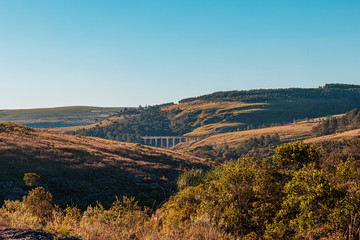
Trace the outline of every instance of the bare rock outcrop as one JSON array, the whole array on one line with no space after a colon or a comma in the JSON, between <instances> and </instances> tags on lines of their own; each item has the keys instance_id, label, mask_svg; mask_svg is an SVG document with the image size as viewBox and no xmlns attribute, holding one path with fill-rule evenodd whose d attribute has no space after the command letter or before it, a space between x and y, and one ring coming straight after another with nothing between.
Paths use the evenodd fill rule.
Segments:
<instances>
[{"instance_id":1,"label":"bare rock outcrop","mask_svg":"<svg viewBox=\"0 0 360 240\"><path fill-rule=\"evenodd\" d=\"M3 230L0 230L0 239L5 240L80 240L79 238L73 237L62 237L58 238L54 237L54 235L48 232L42 230L24 229L7 228Z\"/></svg>"}]
</instances>

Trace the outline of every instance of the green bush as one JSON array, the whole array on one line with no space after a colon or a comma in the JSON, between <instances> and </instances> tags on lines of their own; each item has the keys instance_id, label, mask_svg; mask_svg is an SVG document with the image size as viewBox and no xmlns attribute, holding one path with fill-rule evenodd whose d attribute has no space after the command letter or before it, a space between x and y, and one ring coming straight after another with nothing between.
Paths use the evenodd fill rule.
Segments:
<instances>
[{"instance_id":1,"label":"green bush","mask_svg":"<svg viewBox=\"0 0 360 240\"><path fill-rule=\"evenodd\" d=\"M23 197L23 202L22 202L27 210L35 216L39 217L43 223L47 222L47 221L51 220L52 210L53 212L54 207L52 194L48 192L45 191L43 187L37 187L29 192L28 195Z\"/></svg>"},{"instance_id":2,"label":"green bush","mask_svg":"<svg viewBox=\"0 0 360 240\"><path fill-rule=\"evenodd\" d=\"M317 167L319 164L321 155L318 150L314 144L306 144L302 142L296 142L292 143L285 144L275 149L275 155L273 159L274 164L279 168L279 170L283 172L294 171L301 169L305 164L314 163Z\"/></svg>"},{"instance_id":3,"label":"green bush","mask_svg":"<svg viewBox=\"0 0 360 240\"><path fill-rule=\"evenodd\" d=\"M24 176L23 181L25 182L26 186L31 187L35 187L39 186L40 182L40 176L38 174L34 173L25 173Z\"/></svg>"}]
</instances>

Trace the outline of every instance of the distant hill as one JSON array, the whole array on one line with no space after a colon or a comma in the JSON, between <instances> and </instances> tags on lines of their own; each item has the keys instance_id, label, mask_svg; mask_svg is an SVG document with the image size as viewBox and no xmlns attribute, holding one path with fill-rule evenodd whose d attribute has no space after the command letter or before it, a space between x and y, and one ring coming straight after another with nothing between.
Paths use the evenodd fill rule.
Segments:
<instances>
[{"instance_id":1,"label":"distant hill","mask_svg":"<svg viewBox=\"0 0 360 240\"><path fill-rule=\"evenodd\" d=\"M301 119L323 117L323 116L340 114L360 106L360 85L327 84L323 87L304 89L300 88L278 89L266 89L242 91L234 91L220 92L193 98L183 99L177 104L171 103L128 110L117 114L111 118L89 127L78 127L66 133L79 134L87 136L93 136L115 140L131 142L141 142L141 136L169 135L207 136L215 134L238 131L263 127L281 125Z\"/></svg>"},{"instance_id":2,"label":"distant hill","mask_svg":"<svg viewBox=\"0 0 360 240\"><path fill-rule=\"evenodd\" d=\"M26 189L22 181L25 173L33 172L41 176L41 182L54 196L62 206L66 204L75 204L82 208L97 201L105 203L113 201L115 196L136 196L141 203L152 206L164 200L172 190L176 190L175 183L179 173L185 168L199 167L207 168L203 159L179 153L173 151L146 146L140 144L124 143L101 139L67 135L55 133L44 130L39 130L8 122L0 122L0 200L20 198Z\"/></svg>"},{"instance_id":3,"label":"distant hill","mask_svg":"<svg viewBox=\"0 0 360 240\"><path fill-rule=\"evenodd\" d=\"M108 108L99 107L77 106L72 106L70 107L44 108L29 109L9 110L0 110L0 121L9 121L25 125L30 127L41 128L52 128L83 125L88 125L102 120L124 109L120 107Z\"/></svg>"}]
</instances>

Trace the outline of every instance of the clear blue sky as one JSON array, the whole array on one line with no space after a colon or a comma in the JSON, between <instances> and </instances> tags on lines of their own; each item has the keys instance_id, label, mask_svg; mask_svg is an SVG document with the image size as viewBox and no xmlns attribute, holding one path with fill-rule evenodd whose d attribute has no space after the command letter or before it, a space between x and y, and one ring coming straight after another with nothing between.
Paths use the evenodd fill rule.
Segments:
<instances>
[{"instance_id":1,"label":"clear blue sky","mask_svg":"<svg viewBox=\"0 0 360 240\"><path fill-rule=\"evenodd\" d=\"M183 98L224 90L235 90L265 88L314 87L334 82L360 84L360 1L340 0L215 0L113 0L57 0L0 0L0 109L11 108L27 108L81 105L104 106L127 106L150 105L177 101Z\"/></svg>"}]
</instances>

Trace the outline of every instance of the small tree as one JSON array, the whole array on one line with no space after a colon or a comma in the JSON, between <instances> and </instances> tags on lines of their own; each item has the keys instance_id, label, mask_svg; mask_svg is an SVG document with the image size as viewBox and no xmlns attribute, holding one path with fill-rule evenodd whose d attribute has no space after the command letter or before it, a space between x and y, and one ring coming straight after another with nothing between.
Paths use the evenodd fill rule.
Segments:
<instances>
[{"instance_id":1,"label":"small tree","mask_svg":"<svg viewBox=\"0 0 360 240\"><path fill-rule=\"evenodd\" d=\"M295 142L286 144L279 147L275 150L275 156L273 157L273 161L277 167L283 171L291 170L296 171L300 169L305 165L310 163L314 163L318 167L321 155L314 144L306 144L302 142Z\"/></svg>"},{"instance_id":2,"label":"small tree","mask_svg":"<svg viewBox=\"0 0 360 240\"><path fill-rule=\"evenodd\" d=\"M38 187L40 183L40 176L38 174L34 173L25 173L24 176L23 181L25 182L26 186L31 187Z\"/></svg>"},{"instance_id":3,"label":"small tree","mask_svg":"<svg viewBox=\"0 0 360 240\"><path fill-rule=\"evenodd\" d=\"M40 218L40 219L44 224L48 221L51 216L52 211L54 207L52 194L48 192L47 193L43 187L38 187L28 192L28 195L23 197L23 202L25 206L31 213Z\"/></svg>"}]
</instances>

